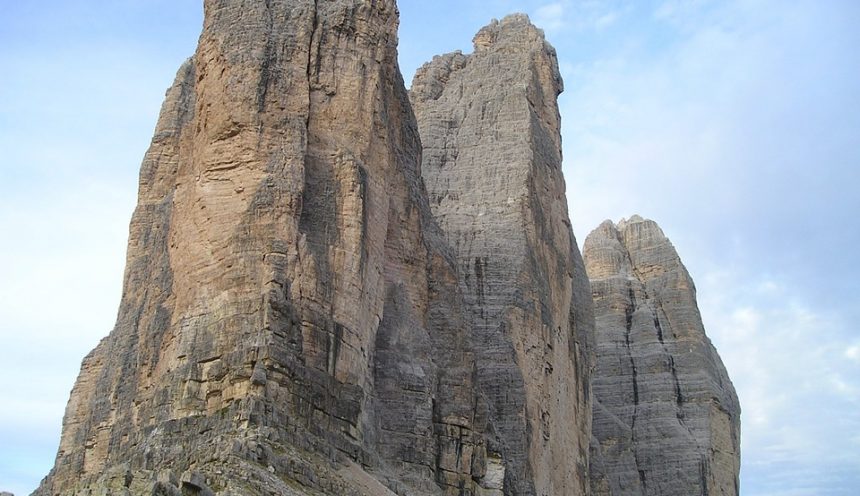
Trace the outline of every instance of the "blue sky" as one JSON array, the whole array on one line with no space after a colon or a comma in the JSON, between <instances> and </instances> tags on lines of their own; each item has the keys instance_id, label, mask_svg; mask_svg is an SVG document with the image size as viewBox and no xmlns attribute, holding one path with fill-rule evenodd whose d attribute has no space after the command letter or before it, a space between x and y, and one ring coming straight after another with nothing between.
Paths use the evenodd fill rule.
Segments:
<instances>
[{"instance_id":1,"label":"blue sky","mask_svg":"<svg viewBox=\"0 0 860 496\"><path fill-rule=\"evenodd\" d=\"M557 48L567 89L561 98L566 176L573 226L580 242L604 218L616 220L637 213L657 220L677 247L696 282L705 325L729 369L742 403L742 495L854 495L860 492L860 274L853 247L860 245L860 55L860 3L852 0L693 0L425 1L401 0L401 63L407 84L416 68L435 54L458 49L470 51L472 35L492 18L516 11L528 12ZM0 170L0 233L0 399L0 489L28 495L53 464L63 410L82 358L112 327L119 301L128 223L135 201L138 168L152 132L163 95L180 63L193 52L203 13L199 0L47 0L7 3L0 22Z\"/></svg>"}]
</instances>

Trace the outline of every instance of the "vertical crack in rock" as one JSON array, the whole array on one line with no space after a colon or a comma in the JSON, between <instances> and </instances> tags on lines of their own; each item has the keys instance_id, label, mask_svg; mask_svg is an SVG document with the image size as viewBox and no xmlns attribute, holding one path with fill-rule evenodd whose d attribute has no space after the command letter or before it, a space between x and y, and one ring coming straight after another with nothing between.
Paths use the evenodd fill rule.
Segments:
<instances>
[{"instance_id":1,"label":"vertical crack in rock","mask_svg":"<svg viewBox=\"0 0 860 496\"><path fill-rule=\"evenodd\" d=\"M703 455L700 461L700 475L702 492L702 496L709 496L709 486L708 477L709 475L707 458Z\"/></svg>"},{"instance_id":2,"label":"vertical crack in rock","mask_svg":"<svg viewBox=\"0 0 860 496\"><path fill-rule=\"evenodd\" d=\"M487 403L491 432L487 456L501 461L479 479L483 489L511 495L585 494L588 489L587 475L590 413L589 382L593 320L589 285L568 217L564 181L561 173L560 118L556 99L562 88L555 52L525 15L514 15L488 25L474 37L474 54L452 53L436 57L417 71L410 95L417 117L423 145L422 173L434 215L456 253L477 368L477 387Z\"/></svg>"},{"instance_id":3,"label":"vertical crack in rock","mask_svg":"<svg viewBox=\"0 0 860 496\"><path fill-rule=\"evenodd\" d=\"M270 66L273 62L275 56L273 42L274 21L271 6L270 0L265 0L266 30L267 35L264 55L262 61L260 73L260 80L257 92L257 113L261 115L265 112L267 95L268 95L270 75Z\"/></svg>"},{"instance_id":4,"label":"vertical crack in rock","mask_svg":"<svg viewBox=\"0 0 860 496\"><path fill-rule=\"evenodd\" d=\"M628 300L625 309L625 343L631 370L631 379L633 391L633 407L630 423L630 443L636 467L641 467L638 448L636 422L638 417L640 401L638 375L636 361L634 358L631 343L631 334L633 326L633 315L637 304L634 289L633 291L632 283L629 279L627 282L628 286L627 291ZM646 470L639 468L638 473L641 488L643 493L646 492Z\"/></svg>"},{"instance_id":5,"label":"vertical crack in rock","mask_svg":"<svg viewBox=\"0 0 860 496\"><path fill-rule=\"evenodd\" d=\"M594 395L591 487L593 495L737 495L739 462L739 408L735 392L717 353L705 334L696 303L694 285L671 243L654 222L635 216L616 225L606 220L585 241L584 256L592 287L595 305L597 365L592 382ZM630 370L622 364L630 359Z\"/></svg>"},{"instance_id":6,"label":"vertical crack in rock","mask_svg":"<svg viewBox=\"0 0 860 496\"><path fill-rule=\"evenodd\" d=\"M631 427L635 427L636 415L639 403L639 390L637 376L636 363L632 354L631 339L631 335L633 324L633 315L636 305L635 293L633 289L630 281L628 281L628 302L625 308L625 343L631 368L633 392L633 414L631 423ZM635 431L634 433L634 441L635 439Z\"/></svg>"}]
</instances>

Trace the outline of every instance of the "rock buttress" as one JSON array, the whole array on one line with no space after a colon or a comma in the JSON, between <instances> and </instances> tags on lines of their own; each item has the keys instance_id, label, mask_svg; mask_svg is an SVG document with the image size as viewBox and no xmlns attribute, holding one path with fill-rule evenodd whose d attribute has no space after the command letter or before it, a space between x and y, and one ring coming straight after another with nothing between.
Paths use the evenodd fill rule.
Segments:
<instances>
[{"instance_id":1,"label":"rock buttress","mask_svg":"<svg viewBox=\"0 0 860 496\"><path fill-rule=\"evenodd\" d=\"M616 225L608 220L586 238L584 256L595 301L597 366L593 378L594 407L591 475L594 496L646 495L709 496L738 495L740 409L735 391L717 352L705 334L696 301L693 282L673 247L655 222L635 216Z\"/></svg>"},{"instance_id":2,"label":"rock buttress","mask_svg":"<svg viewBox=\"0 0 860 496\"><path fill-rule=\"evenodd\" d=\"M141 168L138 206L132 218L122 300L115 329L86 357L68 403L56 465L35 494L340 494L458 494L473 487L486 471L483 416L471 382L475 372L462 311L455 260L432 217L420 175L420 141L396 58L398 14L394 1L206 0L204 28L195 54L182 68L167 95L152 143Z\"/></svg>"},{"instance_id":3,"label":"rock buttress","mask_svg":"<svg viewBox=\"0 0 860 496\"><path fill-rule=\"evenodd\" d=\"M453 53L437 57L417 71L410 95L418 121L423 147L422 173L429 194L431 209L456 255L477 366L477 388L488 405L490 473L480 482L488 494L533 495L571 495L588 493L587 466L591 411L588 386L591 363L589 352L593 323L590 288L570 224L561 167L560 118L556 98L563 89L555 52L525 15L516 15L492 23L476 34L474 54Z\"/></svg>"}]
</instances>

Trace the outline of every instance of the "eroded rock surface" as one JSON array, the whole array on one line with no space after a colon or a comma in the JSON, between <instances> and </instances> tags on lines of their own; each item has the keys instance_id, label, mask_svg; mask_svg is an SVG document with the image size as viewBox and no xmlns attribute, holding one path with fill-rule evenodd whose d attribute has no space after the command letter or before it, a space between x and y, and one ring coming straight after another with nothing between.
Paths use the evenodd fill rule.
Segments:
<instances>
[{"instance_id":1,"label":"eroded rock surface","mask_svg":"<svg viewBox=\"0 0 860 496\"><path fill-rule=\"evenodd\" d=\"M67 408L56 465L35 494L243 494L319 495L456 494L473 490L493 470L483 440L485 418L473 386L474 363L469 350L454 257L433 220L420 176L420 141L396 58L398 15L394 0L269 1L205 0L205 25L195 54L181 69L167 95L152 143L141 168L138 206L131 222L124 290L116 327L85 359Z\"/></svg>"},{"instance_id":2,"label":"eroded rock surface","mask_svg":"<svg viewBox=\"0 0 860 496\"><path fill-rule=\"evenodd\" d=\"M525 15L513 15L483 28L474 38L474 54L453 53L437 57L417 71L410 95L417 117L423 145L422 170L434 215L455 252L477 367L477 388L488 404L490 463L494 475L484 480L484 487L497 491L489 494L558 495L586 494L590 412L588 384L590 365L589 351L593 325L589 285L569 221L562 169L557 97L563 89L555 52Z\"/></svg>"},{"instance_id":3,"label":"eroded rock surface","mask_svg":"<svg viewBox=\"0 0 860 496\"><path fill-rule=\"evenodd\" d=\"M705 333L697 306L694 284L672 245L655 222L635 216L616 225L608 220L586 238L584 256L595 302L597 364L592 381L594 398L591 476L592 493L596 496L646 495L709 496L738 494L740 410L734 388L718 355Z\"/></svg>"},{"instance_id":4,"label":"eroded rock surface","mask_svg":"<svg viewBox=\"0 0 860 496\"><path fill-rule=\"evenodd\" d=\"M475 36L475 53L442 55L420 69L408 96L397 65L397 10L394 0L206 0L204 29L195 55L183 65L166 97L151 146L141 166L138 206L132 218L122 300L115 329L85 359L67 407L56 464L35 495L468 495L477 496L615 494L737 494L738 406L731 384L701 325L691 281L671 246L654 223L635 218L616 226L606 223L585 242L598 312L599 340L592 437L591 369L595 365L592 290L570 226L562 171L557 95L563 90L554 50L524 15L494 21Z\"/></svg>"}]
</instances>

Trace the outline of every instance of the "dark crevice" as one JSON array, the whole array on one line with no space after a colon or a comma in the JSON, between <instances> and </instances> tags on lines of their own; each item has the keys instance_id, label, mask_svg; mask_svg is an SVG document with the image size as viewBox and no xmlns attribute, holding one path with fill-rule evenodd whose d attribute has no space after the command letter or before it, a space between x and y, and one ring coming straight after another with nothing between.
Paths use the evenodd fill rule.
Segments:
<instances>
[{"instance_id":1,"label":"dark crevice","mask_svg":"<svg viewBox=\"0 0 860 496\"><path fill-rule=\"evenodd\" d=\"M479 305L483 306L484 302L484 275L485 263L481 257L475 257L474 264L474 269L476 280L476 289L477 301Z\"/></svg>"},{"instance_id":2,"label":"dark crevice","mask_svg":"<svg viewBox=\"0 0 860 496\"><path fill-rule=\"evenodd\" d=\"M664 334L663 327L660 320L660 311L665 315L663 308L662 303L659 299L653 300L649 297L646 289L645 298L650 303L656 303L656 309L653 304L649 304L653 315L653 321L658 340L662 346L663 352L668 358L667 365L672 376L675 392L676 416L681 423L693 435L689 428L685 423L685 415L683 409L683 404L684 400L676 367L673 354L671 353L664 340Z\"/></svg>"},{"instance_id":3,"label":"dark crevice","mask_svg":"<svg viewBox=\"0 0 860 496\"><path fill-rule=\"evenodd\" d=\"M312 17L311 30L308 42L306 69L306 74L308 86L308 111L306 117L306 128L310 129L310 117L312 113L311 109L313 101L312 96L315 86L312 81L314 74L314 46L317 35L319 21L318 6L318 0L314 0Z\"/></svg>"},{"instance_id":4,"label":"dark crevice","mask_svg":"<svg viewBox=\"0 0 860 496\"><path fill-rule=\"evenodd\" d=\"M335 320L333 331L328 333L328 361L327 366L329 374L333 377L336 375L337 363L340 353L343 340L344 326ZM330 319L334 320L334 316L330 315Z\"/></svg>"},{"instance_id":5,"label":"dark crevice","mask_svg":"<svg viewBox=\"0 0 860 496\"><path fill-rule=\"evenodd\" d=\"M683 403L683 398L678 375L675 365L673 356L669 355L668 359L668 363L670 368L673 379L675 389L676 403L678 411L677 410L677 415L680 421L684 418L684 414L682 409Z\"/></svg>"},{"instance_id":6,"label":"dark crevice","mask_svg":"<svg viewBox=\"0 0 860 496\"><path fill-rule=\"evenodd\" d=\"M361 203L361 230L359 242L360 248L359 270L364 275L368 257L367 240L368 218L368 193L369 189L368 184L368 174L365 168L361 165L357 165L359 188L358 192Z\"/></svg>"},{"instance_id":7,"label":"dark crevice","mask_svg":"<svg viewBox=\"0 0 860 496\"><path fill-rule=\"evenodd\" d=\"M702 456L700 460L700 478L702 490L702 496L709 496L709 491L707 482L709 469L708 468L708 462L706 457Z\"/></svg>"},{"instance_id":8,"label":"dark crevice","mask_svg":"<svg viewBox=\"0 0 860 496\"><path fill-rule=\"evenodd\" d=\"M257 91L257 105L258 115L263 115L266 105L266 101L269 89L271 72L271 65L274 57L274 44L273 40L274 32L274 23L273 14L271 8L271 0L265 0L265 6L267 18L266 45L261 68L260 79Z\"/></svg>"},{"instance_id":9,"label":"dark crevice","mask_svg":"<svg viewBox=\"0 0 860 496\"><path fill-rule=\"evenodd\" d=\"M658 341L662 344L665 344L664 339L663 330L658 316L655 311L654 319L653 320L655 328L657 332Z\"/></svg>"},{"instance_id":10,"label":"dark crevice","mask_svg":"<svg viewBox=\"0 0 860 496\"><path fill-rule=\"evenodd\" d=\"M626 329L625 336L625 340L631 367L633 391L633 411L631 421L631 446L633 446L633 452L634 462L637 469L640 467L640 460L636 448L636 422L638 413L639 401L638 373L632 351L630 337L633 325L633 316L636 306L636 297L635 292L632 286L632 282L628 280L628 292L627 290L628 301L625 310L625 323ZM643 494L645 491L646 482L644 470L639 469L638 473Z\"/></svg>"},{"instance_id":11,"label":"dark crevice","mask_svg":"<svg viewBox=\"0 0 860 496\"><path fill-rule=\"evenodd\" d=\"M699 445L691 429L687 424L683 407L684 403L684 399L680 383L679 375L675 363L673 355L663 340L664 335L662 325L660 322L660 313L666 316L661 300L655 300L657 308L652 308L654 323L657 333L658 338L662 346L663 351L668 358L667 365L672 376L675 392L676 417L681 425L686 429L697 446ZM646 292L646 299L648 297Z\"/></svg>"},{"instance_id":12,"label":"dark crevice","mask_svg":"<svg viewBox=\"0 0 860 496\"><path fill-rule=\"evenodd\" d=\"M633 425L635 425L636 408L639 403L639 395L638 388L637 371L631 348L630 336L631 334L636 301L635 297L635 293L628 280L628 303L625 309L626 330L625 337L625 341L632 371L632 376L634 399L634 408Z\"/></svg>"},{"instance_id":13,"label":"dark crevice","mask_svg":"<svg viewBox=\"0 0 860 496\"><path fill-rule=\"evenodd\" d=\"M656 300L657 308L654 309L655 314L655 318L659 319L661 314L672 334L672 339L677 339L678 337L673 326L668 314L664 309L662 300ZM663 329L661 324L660 330L662 334Z\"/></svg>"},{"instance_id":14,"label":"dark crevice","mask_svg":"<svg viewBox=\"0 0 860 496\"><path fill-rule=\"evenodd\" d=\"M313 15L311 35L310 37L308 49L307 72L308 81L309 85L309 89L314 86L310 83L315 72L318 77L319 67L319 56L315 64L314 59L314 45L317 35L319 25L318 0L314 0L313 9Z\"/></svg>"},{"instance_id":15,"label":"dark crevice","mask_svg":"<svg viewBox=\"0 0 860 496\"><path fill-rule=\"evenodd\" d=\"M679 420L684 420L684 413L682 409L683 405L683 397L678 374L675 364L674 357L664 342L664 335L662 326L660 322L659 312L655 309L653 317L654 325L657 332L658 339L662 346L664 352L668 358L668 366L672 376L675 392L675 397L677 409L676 415ZM662 304L658 301L658 304L662 310Z\"/></svg>"}]
</instances>

